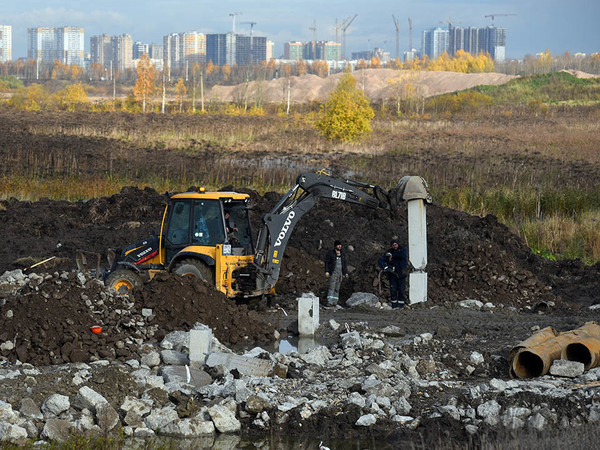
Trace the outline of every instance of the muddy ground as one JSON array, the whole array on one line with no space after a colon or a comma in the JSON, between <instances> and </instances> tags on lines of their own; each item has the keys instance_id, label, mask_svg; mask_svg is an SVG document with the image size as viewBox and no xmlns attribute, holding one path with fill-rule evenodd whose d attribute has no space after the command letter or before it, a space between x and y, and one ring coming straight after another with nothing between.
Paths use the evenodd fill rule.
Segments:
<instances>
[{"instance_id":1,"label":"muddy ground","mask_svg":"<svg viewBox=\"0 0 600 450\"><path fill-rule=\"evenodd\" d=\"M26 338L26 345L5 346L0 354L5 360L47 365L111 358L123 361L140 356L140 341L157 342L168 331L191 328L197 320L213 327L216 336L226 345L265 341L277 325L276 309L235 304L201 285L165 276L135 292L133 305L111 296L103 299L106 307L101 315L90 315L89 308L75 306L84 299L78 286L82 283L73 271L67 279L58 274L75 269L75 252L80 248L105 254L106 248L126 246L159 229L166 196L153 190L127 187L113 196L71 203L44 199L33 203L11 199L0 202L0 227L5 242L0 247L0 273L17 269L47 277L27 298L1 294L0 341L7 342L16 335ZM476 350L492 363L485 373L462 374L467 379L475 377L508 379L507 355L510 348L530 335L532 328L551 326L560 331L576 328L589 320L598 320L598 312L587 308L600 302L600 265L588 266L579 261L550 261L533 254L521 239L492 216L476 217L435 204L427 206L428 248L428 302L397 311L373 309L322 310L322 323L332 318L341 323L367 323L374 329L390 324L398 326L407 337L431 332L458 360ZM342 302L354 292L371 292L387 301L387 289L380 285L377 258L387 249L392 236L406 242L407 223L404 209L395 214L323 199L300 222L289 242L273 303L282 305L291 317L280 317L279 330L285 334L294 314L297 296L310 291L324 298L325 281L322 260L335 239L341 239L347 251L350 276L342 285ZM89 138L88 146L57 135L55 143L19 131L17 122L12 122L8 133L3 134L1 149L16 163L27 165L27 158L43 157L45 147L50 155L64 144L74 156L81 147L78 164L94 160L87 169L111 164L119 158L120 149L108 151L105 143ZM261 216L281 198L282 193L259 194L240 185L223 187L250 193L254 231L258 230ZM458 300L473 299L496 306L492 311L473 311L455 307ZM115 324L114 310L130 310L134 325ZM113 327L113 334L91 335L88 328L98 320L106 327ZM143 152L127 164L141 164L140 173L144 173ZM34 263L53 257L51 261L29 270ZM55 162L63 168L70 163L66 159ZM151 318L143 315L144 308L153 310ZM328 432L314 424L316 434ZM8 304L12 305L10 318L5 315ZM144 323L145 332L139 332L138 322ZM160 166L159 155L151 163Z\"/></svg>"}]
</instances>

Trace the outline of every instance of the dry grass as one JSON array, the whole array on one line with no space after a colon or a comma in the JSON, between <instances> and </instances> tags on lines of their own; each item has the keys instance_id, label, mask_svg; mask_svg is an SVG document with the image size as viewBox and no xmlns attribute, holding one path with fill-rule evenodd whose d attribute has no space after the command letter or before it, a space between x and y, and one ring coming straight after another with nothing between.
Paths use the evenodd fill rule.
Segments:
<instances>
[{"instance_id":1,"label":"dry grass","mask_svg":"<svg viewBox=\"0 0 600 450\"><path fill-rule=\"evenodd\" d=\"M344 176L390 188L404 175L421 175L428 181L435 199L442 204L477 215L494 214L525 237L532 248L565 257L582 257L588 261L600 261L599 238L595 225L600 208L600 108L550 108L547 115L537 116L524 107L487 109L481 116L466 115L445 119L415 119L379 117L373 121L373 134L359 143L331 143L324 140L313 127L314 114L293 114L289 116L243 117L210 114L193 116L106 114L91 115L84 122L72 120L70 115L46 115L43 120L20 121L13 126L20 133L31 133L42 140L67 136L85 143L92 138L105 157L88 167L90 157L73 148L55 148L50 152L26 147L13 150L6 160L15 165L0 178L0 198L14 197L26 200L36 200L41 197L74 200L111 195L126 185L149 186L160 192L184 190L193 185L217 188L230 184L260 191L284 191L293 184L299 172L331 167ZM171 162L166 170L162 160Z\"/></svg>"}]
</instances>

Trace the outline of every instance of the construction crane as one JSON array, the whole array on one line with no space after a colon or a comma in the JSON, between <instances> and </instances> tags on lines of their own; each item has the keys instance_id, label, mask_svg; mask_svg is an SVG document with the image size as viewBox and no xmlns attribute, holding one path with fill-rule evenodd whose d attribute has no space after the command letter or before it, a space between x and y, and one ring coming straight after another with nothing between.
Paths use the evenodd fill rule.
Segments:
<instances>
[{"instance_id":1,"label":"construction crane","mask_svg":"<svg viewBox=\"0 0 600 450\"><path fill-rule=\"evenodd\" d=\"M486 18L491 18L492 22L492 27L494 24L494 19L495 17L504 16L515 16L518 14L509 14L503 13L499 13L497 14L490 14L483 16Z\"/></svg>"},{"instance_id":2,"label":"construction crane","mask_svg":"<svg viewBox=\"0 0 600 450\"><path fill-rule=\"evenodd\" d=\"M353 14L355 15L350 18L345 19L343 23L342 22L343 43L343 59L346 59L346 31L350 25L355 19L357 16L357 14Z\"/></svg>"},{"instance_id":3,"label":"construction crane","mask_svg":"<svg viewBox=\"0 0 600 450\"><path fill-rule=\"evenodd\" d=\"M241 15L243 13L237 12L233 12L235 13L229 13L229 17L230 15L232 18L232 34L235 34L235 18L237 15Z\"/></svg>"},{"instance_id":4,"label":"construction crane","mask_svg":"<svg viewBox=\"0 0 600 450\"><path fill-rule=\"evenodd\" d=\"M316 19L314 19L314 22L312 27L309 27L309 29L313 31L312 50L312 54L313 60L316 60L316 48L317 32Z\"/></svg>"},{"instance_id":5,"label":"construction crane","mask_svg":"<svg viewBox=\"0 0 600 450\"><path fill-rule=\"evenodd\" d=\"M413 30L412 26L412 22L411 18L408 18L409 30L409 51L411 56L410 57L412 61L413 54L412 53L413 49L412 34Z\"/></svg>"},{"instance_id":6,"label":"construction crane","mask_svg":"<svg viewBox=\"0 0 600 450\"><path fill-rule=\"evenodd\" d=\"M452 27L453 24L458 23L464 23L462 22L456 22L452 21L451 17L448 17L448 20L440 21L441 24L448 24L448 30L451 31Z\"/></svg>"},{"instance_id":7,"label":"construction crane","mask_svg":"<svg viewBox=\"0 0 600 450\"><path fill-rule=\"evenodd\" d=\"M241 24L246 24L250 25L250 36L252 39L253 33L253 29L257 22L254 22L250 21L248 22L241 22Z\"/></svg>"},{"instance_id":8,"label":"construction crane","mask_svg":"<svg viewBox=\"0 0 600 450\"><path fill-rule=\"evenodd\" d=\"M399 23L398 18L397 20L393 14L392 15L392 16L396 30L396 59L400 58L399 57Z\"/></svg>"},{"instance_id":9,"label":"construction crane","mask_svg":"<svg viewBox=\"0 0 600 450\"><path fill-rule=\"evenodd\" d=\"M249 57L250 61L247 62L254 64L253 58L254 60L253 49L253 27L258 23L256 22L249 21L247 22L241 22L241 24L249 24L250 26L250 53Z\"/></svg>"}]
</instances>

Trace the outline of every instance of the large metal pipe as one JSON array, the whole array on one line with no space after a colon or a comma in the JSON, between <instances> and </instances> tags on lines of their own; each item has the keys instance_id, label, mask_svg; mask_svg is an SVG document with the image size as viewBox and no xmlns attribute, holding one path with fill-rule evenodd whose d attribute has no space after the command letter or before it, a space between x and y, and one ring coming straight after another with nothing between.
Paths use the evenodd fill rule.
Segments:
<instances>
[{"instance_id":1,"label":"large metal pipe","mask_svg":"<svg viewBox=\"0 0 600 450\"><path fill-rule=\"evenodd\" d=\"M568 345L580 342L591 337L595 337L600 338L600 326L594 322L588 322L580 328L573 330L561 333L553 337L552 336L554 330L546 328L511 350L509 357L511 375L521 378L527 378L541 376L547 373L554 360L561 358L563 351Z\"/></svg>"},{"instance_id":2,"label":"large metal pipe","mask_svg":"<svg viewBox=\"0 0 600 450\"><path fill-rule=\"evenodd\" d=\"M536 346L548 340L557 336L558 332L551 327L547 327L540 330L511 349L508 356L509 370L511 378L518 376L514 373L513 366L513 361L517 354L523 349Z\"/></svg>"},{"instance_id":3,"label":"large metal pipe","mask_svg":"<svg viewBox=\"0 0 600 450\"><path fill-rule=\"evenodd\" d=\"M588 337L569 344L562 350L561 358L567 360L580 362L584 364L585 370L596 367L600 365L600 339L597 337Z\"/></svg>"}]
</instances>

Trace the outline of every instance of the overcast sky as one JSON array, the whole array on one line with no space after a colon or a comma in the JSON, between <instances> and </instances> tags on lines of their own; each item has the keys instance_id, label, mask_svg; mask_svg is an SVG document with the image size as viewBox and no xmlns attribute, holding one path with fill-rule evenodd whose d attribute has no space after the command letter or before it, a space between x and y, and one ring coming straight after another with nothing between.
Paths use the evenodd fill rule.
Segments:
<instances>
[{"instance_id":1,"label":"overcast sky","mask_svg":"<svg viewBox=\"0 0 600 450\"><path fill-rule=\"evenodd\" d=\"M13 26L13 59L27 56L27 28L42 26L53 27L68 26L83 27L85 31L85 48L88 52L90 36L106 33L113 35L130 33L135 41L162 44L162 36L175 32L196 31L207 33L224 33L232 30L232 13L241 13L235 16L236 33L249 33L250 25L243 22L254 22L254 36L265 36L275 43L274 56L279 57L283 52L283 43L290 41L310 41L314 37L311 28L316 19L317 40L335 40L335 24L358 14L346 31L347 56L352 52L382 47L395 56L396 32L392 14L397 18L399 25L400 53L408 49L409 37L408 17L412 18L414 47L420 50L422 30L438 26L447 27L447 20L458 26L482 27L493 24L489 14L512 14L494 17L494 24L507 29L506 57L519 58L549 49L552 54L583 52L588 54L600 51L600 0L465 0L461 1L425 0L361 0L226 0L218 1L196 0L101 0L97 1L41 0L4 0L0 11L0 24Z\"/></svg>"}]
</instances>

